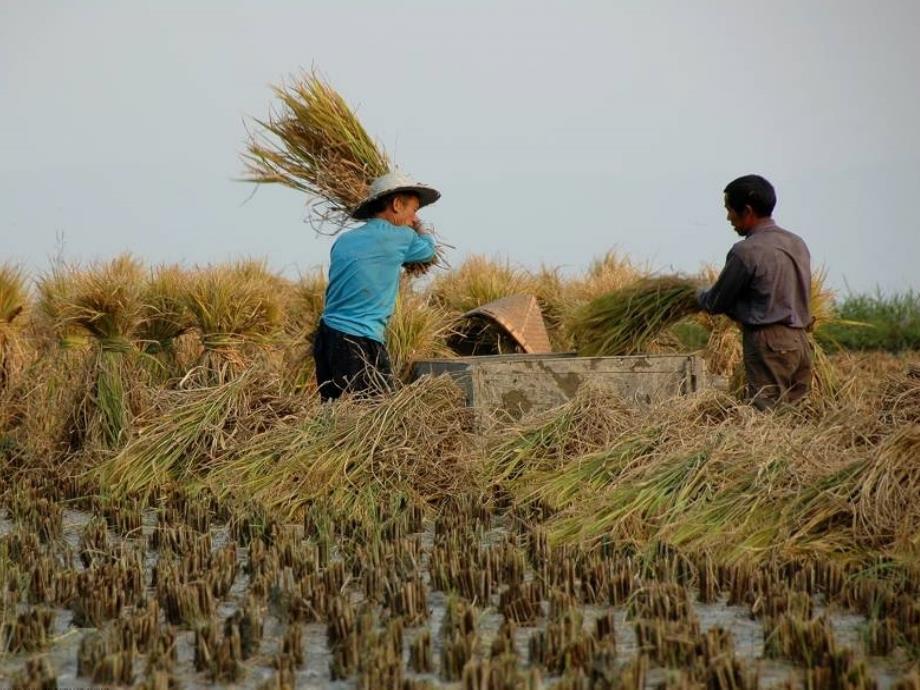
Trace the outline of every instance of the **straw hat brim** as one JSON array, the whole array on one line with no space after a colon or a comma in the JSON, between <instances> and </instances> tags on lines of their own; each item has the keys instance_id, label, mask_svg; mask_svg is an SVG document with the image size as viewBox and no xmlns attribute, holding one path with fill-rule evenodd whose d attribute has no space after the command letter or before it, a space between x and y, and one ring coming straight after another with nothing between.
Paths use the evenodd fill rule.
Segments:
<instances>
[{"instance_id":1,"label":"straw hat brim","mask_svg":"<svg viewBox=\"0 0 920 690\"><path fill-rule=\"evenodd\" d=\"M385 190L370 196L361 202L351 213L352 218L359 220L365 220L370 218L369 210L373 203L382 198L397 193L413 193L419 196L420 201L419 208L432 204L437 201L441 196L440 192L430 187L422 185L407 185Z\"/></svg>"}]
</instances>

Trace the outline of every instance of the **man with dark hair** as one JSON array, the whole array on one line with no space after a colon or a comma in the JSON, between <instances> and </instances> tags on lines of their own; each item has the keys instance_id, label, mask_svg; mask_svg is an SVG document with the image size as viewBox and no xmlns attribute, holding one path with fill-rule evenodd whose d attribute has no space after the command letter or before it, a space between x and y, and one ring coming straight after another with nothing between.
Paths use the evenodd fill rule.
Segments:
<instances>
[{"instance_id":1,"label":"man with dark hair","mask_svg":"<svg viewBox=\"0 0 920 690\"><path fill-rule=\"evenodd\" d=\"M433 203L440 197L440 193L395 170L375 179L371 185L369 195L352 212L352 217L366 223L339 236L333 245L323 312L314 340L313 349L319 391L323 401L336 399L346 392L362 395L373 395L389 390L392 378L390 361L385 345L385 329L395 307L402 265L433 261L435 254L435 241L424 230L416 214L420 207Z\"/></svg>"},{"instance_id":2,"label":"man with dark hair","mask_svg":"<svg viewBox=\"0 0 920 690\"><path fill-rule=\"evenodd\" d=\"M809 250L800 237L779 227L772 219L776 196L773 186L760 175L747 175L734 180L723 190L728 222L743 239L735 244L728 253L725 265L714 286L697 294L701 307L712 314L725 314L741 324L747 397L758 409L770 409L781 403L793 403L809 393L812 375L812 356L806 333L812 322L809 305L811 272Z\"/></svg>"}]
</instances>

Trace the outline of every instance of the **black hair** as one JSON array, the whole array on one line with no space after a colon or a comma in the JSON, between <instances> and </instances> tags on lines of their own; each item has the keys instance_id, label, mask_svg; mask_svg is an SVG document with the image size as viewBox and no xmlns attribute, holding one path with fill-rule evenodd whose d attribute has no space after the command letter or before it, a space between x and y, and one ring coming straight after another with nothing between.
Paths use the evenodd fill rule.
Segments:
<instances>
[{"instance_id":1,"label":"black hair","mask_svg":"<svg viewBox=\"0 0 920 690\"><path fill-rule=\"evenodd\" d=\"M394 191L375 200L368 205L364 214L368 218L372 218L384 211L389 207L392 200L396 197L402 195L412 195L418 197L418 194L410 190Z\"/></svg>"},{"instance_id":2,"label":"black hair","mask_svg":"<svg viewBox=\"0 0 920 690\"><path fill-rule=\"evenodd\" d=\"M776 205L776 193L771 183L761 176L752 174L736 178L724 188L726 206L737 213L741 214L746 206L750 206L758 217L770 217Z\"/></svg>"}]
</instances>

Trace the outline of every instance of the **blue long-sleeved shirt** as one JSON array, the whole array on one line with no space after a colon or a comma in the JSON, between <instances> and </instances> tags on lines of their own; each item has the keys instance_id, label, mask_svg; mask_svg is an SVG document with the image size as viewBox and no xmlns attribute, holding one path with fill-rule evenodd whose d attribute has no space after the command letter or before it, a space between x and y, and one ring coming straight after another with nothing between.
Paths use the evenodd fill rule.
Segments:
<instances>
[{"instance_id":1,"label":"blue long-sleeved shirt","mask_svg":"<svg viewBox=\"0 0 920 690\"><path fill-rule=\"evenodd\" d=\"M332 246L328 283L322 319L331 328L349 334L385 342L386 325L394 309L399 287L400 270L403 264L429 261L435 256L435 244L432 236L420 235L410 227L393 225L383 219L373 218L363 225L340 235Z\"/></svg>"}]
</instances>

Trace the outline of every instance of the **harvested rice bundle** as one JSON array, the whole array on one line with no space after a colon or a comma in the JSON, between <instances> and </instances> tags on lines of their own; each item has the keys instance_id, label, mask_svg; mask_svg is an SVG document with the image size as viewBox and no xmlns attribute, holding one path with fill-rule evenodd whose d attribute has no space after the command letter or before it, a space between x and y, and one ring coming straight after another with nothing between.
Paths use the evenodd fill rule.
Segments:
<instances>
[{"instance_id":1,"label":"harvested rice bundle","mask_svg":"<svg viewBox=\"0 0 920 690\"><path fill-rule=\"evenodd\" d=\"M737 323L723 315L717 315L701 314L702 319L709 327L709 335L703 353L707 366L707 370L714 374L730 377L737 371L742 362L742 344L741 333Z\"/></svg>"},{"instance_id":2,"label":"harvested rice bundle","mask_svg":"<svg viewBox=\"0 0 920 690\"><path fill-rule=\"evenodd\" d=\"M580 512L578 506L592 501L595 497L604 496L613 486L656 462L675 455L686 458L687 434L705 439L717 428L736 421L739 415L751 411L729 396L717 391L708 391L685 399L667 401L642 414L634 411L623 419L615 437L601 448L567 458L565 463L555 468L528 470L510 483L509 490L519 504L536 502L552 510L575 510L579 516L571 520L570 527L560 527L560 534L567 534L570 529L589 529L596 523ZM603 515L609 507L603 501L591 509Z\"/></svg>"},{"instance_id":3,"label":"harvested rice bundle","mask_svg":"<svg viewBox=\"0 0 920 690\"><path fill-rule=\"evenodd\" d=\"M920 424L903 426L888 437L873 455L860 479L856 510L861 531L882 545L900 541L912 542L914 549L920 547L920 473Z\"/></svg>"},{"instance_id":4,"label":"harvested rice bundle","mask_svg":"<svg viewBox=\"0 0 920 690\"><path fill-rule=\"evenodd\" d=\"M469 447L469 421L461 391L449 377L424 378L377 400L342 399L335 405L316 405L303 418L271 426L213 466L208 482L217 495L252 501L285 518L300 514L312 501L321 501L342 517L358 519L371 518L380 499L398 493L415 496L423 501L438 501L470 486L471 466L464 451Z\"/></svg>"},{"instance_id":5,"label":"harvested rice bundle","mask_svg":"<svg viewBox=\"0 0 920 690\"><path fill-rule=\"evenodd\" d=\"M263 261L240 261L228 266L213 266L201 269L191 276L185 298L185 304L200 334L202 350L196 366L189 375L191 383L207 386L227 382L242 374L254 361L266 355L266 348L278 335L282 323L281 296L276 277L272 275Z\"/></svg>"},{"instance_id":6,"label":"harvested rice bundle","mask_svg":"<svg viewBox=\"0 0 920 690\"><path fill-rule=\"evenodd\" d=\"M429 291L434 303L457 315L507 296L518 294L533 294L536 290L536 285L532 278L524 271L514 267L509 262L496 259L490 259L480 255L474 255L469 257L456 269L438 276L431 283Z\"/></svg>"},{"instance_id":7,"label":"harvested rice bundle","mask_svg":"<svg viewBox=\"0 0 920 690\"><path fill-rule=\"evenodd\" d=\"M102 485L119 494L137 493L147 495L175 481L185 481L197 475L234 439L241 440L272 422L291 402L280 393L281 387L267 365L268 349L281 324L280 289L277 279L268 272L263 262L243 261L231 265L204 268L191 276L183 300L200 334L202 348L196 366L184 377L182 389L162 392L160 398L138 421L138 434L122 451L98 468L95 475Z\"/></svg>"},{"instance_id":8,"label":"harvested rice bundle","mask_svg":"<svg viewBox=\"0 0 920 690\"><path fill-rule=\"evenodd\" d=\"M393 373L401 382L408 382L411 377L413 363L419 359L454 356L447 344L447 339L451 332L452 320L445 310L433 304L423 295L412 291L411 286L404 284L400 290L395 309L387 325L386 338L387 350L390 356Z\"/></svg>"},{"instance_id":9,"label":"harvested rice bundle","mask_svg":"<svg viewBox=\"0 0 920 690\"><path fill-rule=\"evenodd\" d=\"M865 463L859 440L846 435L847 415L833 415L818 420L794 410L765 417L719 393L700 396L698 402L672 403L650 411L646 435L654 443L643 450L625 445L631 434L614 444L603 460L595 453L569 462L566 469L547 479L535 493L557 499L556 507L566 509L547 524L552 542L583 543L599 539L658 541L686 550L705 550L724 560L790 561L811 555L858 560L865 556L867 544L858 540L852 528L855 519L853 500Z\"/></svg>"},{"instance_id":10,"label":"harvested rice bundle","mask_svg":"<svg viewBox=\"0 0 920 690\"><path fill-rule=\"evenodd\" d=\"M0 267L0 391L4 390L18 374L25 364L25 347L21 327L24 321L23 313L28 303L28 292L23 271L20 267L10 263L2 263Z\"/></svg>"},{"instance_id":11,"label":"harvested rice bundle","mask_svg":"<svg viewBox=\"0 0 920 690\"><path fill-rule=\"evenodd\" d=\"M297 407L297 402L278 394L280 387L269 371L254 367L225 382L208 387L161 391L155 405L146 410L137 420L137 434L118 454L96 468L94 476L102 486L117 495L136 495L147 496L166 489L178 482L185 484L197 478L234 444L241 443L251 435L263 430Z\"/></svg>"},{"instance_id":12,"label":"harvested rice bundle","mask_svg":"<svg viewBox=\"0 0 920 690\"><path fill-rule=\"evenodd\" d=\"M573 315L588 302L604 294L621 289L648 275L648 270L635 265L627 258L614 251L609 251L601 257L593 259L583 274L571 279L563 279L558 268L543 267L533 277L534 289L540 303L555 351L570 350L574 348L571 330Z\"/></svg>"},{"instance_id":13,"label":"harvested rice bundle","mask_svg":"<svg viewBox=\"0 0 920 690\"><path fill-rule=\"evenodd\" d=\"M697 286L693 281L676 277L661 277L643 279L622 289L600 296L577 310L572 320L571 328L580 356L604 356L623 355L641 352L660 332L689 315L700 310L696 297Z\"/></svg>"},{"instance_id":14,"label":"harvested rice bundle","mask_svg":"<svg viewBox=\"0 0 920 690\"><path fill-rule=\"evenodd\" d=\"M127 440L132 413L131 397L137 398L137 386L132 385L136 377L138 351L133 342L141 315L140 289L143 282L143 270L139 261L128 255L122 255L108 262L92 265L85 269L69 268L69 287L57 303L61 334L80 329L90 336L93 352L85 394L74 417L74 441L81 447L117 448Z\"/></svg>"},{"instance_id":15,"label":"harvested rice bundle","mask_svg":"<svg viewBox=\"0 0 920 690\"><path fill-rule=\"evenodd\" d=\"M185 300L188 289L188 276L180 266L163 265L152 269L140 293L141 313L136 336L141 350L148 355L144 360L149 365L153 380L163 382L181 373L177 357L177 345L180 337L192 327L192 319Z\"/></svg>"},{"instance_id":16,"label":"harvested rice bundle","mask_svg":"<svg viewBox=\"0 0 920 690\"><path fill-rule=\"evenodd\" d=\"M55 350L59 348L70 349L79 349L90 344L86 331L65 317L64 311L71 298L75 275L79 268L58 261L37 282L37 301L36 305L38 333L44 336L43 351Z\"/></svg>"},{"instance_id":17,"label":"harvested rice bundle","mask_svg":"<svg viewBox=\"0 0 920 690\"><path fill-rule=\"evenodd\" d=\"M879 416L882 423L889 426L896 426L904 424L920 424L920 362L908 366L907 370L885 376L880 398Z\"/></svg>"},{"instance_id":18,"label":"harvested rice bundle","mask_svg":"<svg viewBox=\"0 0 920 690\"><path fill-rule=\"evenodd\" d=\"M637 464L641 464L657 453L661 442L660 429L654 428L649 430L635 429L623 434L609 446L571 459L564 467L549 470L526 472L509 483L509 491L517 504L536 504L555 512L565 510L595 497L617 481Z\"/></svg>"},{"instance_id":19,"label":"harvested rice bundle","mask_svg":"<svg viewBox=\"0 0 920 690\"><path fill-rule=\"evenodd\" d=\"M30 325L36 354L35 360L17 383L6 392L3 408L4 425L15 430L16 441L26 450L31 461L57 461L63 453L80 447L81 439L75 420L88 386L92 385L89 372L93 354L88 347L88 336L84 330L63 318L64 309L72 291L76 268L57 263L36 282L37 298Z\"/></svg>"},{"instance_id":20,"label":"harvested rice bundle","mask_svg":"<svg viewBox=\"0 0 920 690\"><path fill-rule=\"evenodd\" d=\"M574 458L609 446L632 423L636 411L611 393L590 385L580 387L573 398L566 403L516 428L502 425L496 429L495 437L486 447L486 455L482 470L488 483L499 486L526 473L558 470Z\"/></svg>"},{"instance_id":21,"label":"harvested rice bundle","mask_svg":"<svg viewBox=\"0 0 920 690\"><path fill-rule=\"evenodd\" d=\"M355 114L339 94L313 71L294 80L290 84L272 88L281 102L280 110L271 112L267 121L255 120L262 131L251 135L243 159L247 167L246 181L279 184L308 193L313 198L311 210L318 221L331 221L340 230L353 221L349 213L367 196L370 181L390 171L390 163L385 153L368 134Z\"/></svg>"}]
</instances>

